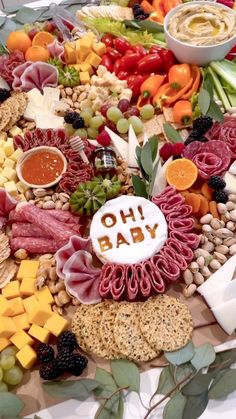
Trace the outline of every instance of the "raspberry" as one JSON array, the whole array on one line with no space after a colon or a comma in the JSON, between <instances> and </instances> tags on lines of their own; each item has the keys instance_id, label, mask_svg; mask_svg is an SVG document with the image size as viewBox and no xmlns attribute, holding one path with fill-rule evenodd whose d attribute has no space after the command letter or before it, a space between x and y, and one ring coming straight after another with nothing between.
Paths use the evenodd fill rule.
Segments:
<instances>
[{"instance_id":1,"label":"raspberry","mask_svg":"<svg viewBox=\"0 0 236 419\"><path fill-rule=\"evenodd\" d=\"M185 148L184 144L179 142L180 143L175 143L173 146L173 154L174 156L178 155L178 156L182 154L184 148Z\"/></svg>"},{"instance_id":2,"label":"raspberry","mask_svg":"<svg viewBox=\"0 0 236 419\"><path fill-rule=\"evenodd\" d=\"M108 133L104 130L97 136L97 138L96 139L99 144L103 146L109 146L111 141L111 139Z\"/></svg>"},{"instance_id":3,"label":"raspberry","mask_svg":"<svg viewBox=\"0 0 236 419\"><path fill-rule=\"evenodd\" d=\"M160 150L160 157L165 161L167 161L169 157L173 155L173 144L169 143L165 143L167 144L164 144Z\"/></svg>"}]
</instances>

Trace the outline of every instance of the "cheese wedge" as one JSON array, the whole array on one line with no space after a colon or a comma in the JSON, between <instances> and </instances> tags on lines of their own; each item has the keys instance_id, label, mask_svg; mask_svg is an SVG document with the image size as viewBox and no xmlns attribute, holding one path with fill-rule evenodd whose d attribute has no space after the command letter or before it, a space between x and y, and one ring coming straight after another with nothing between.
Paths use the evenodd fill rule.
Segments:
<instances>
[{"instance_id":1,"label":"cheese wedge","mask_svg":"<svg viewBox=\"0 0 236 419\"><path fill-rule=\"evenodd\" d=\"M236 300L236 279L235 279L228 283L225 283L215 289L214 288L209 292L205 294L204 293L204 298L209 306L212 308L225 303L230 300L235 298Z\"/></svg>"},{"instance_id":2,"label":"cheese wedge","mask_svg":"<svg viewBox=\"0 0 236 419\"><path fill-rule=\"evenodd\" d=\"M116 152L122 159L126 160L128 155L128 143L122 138L115 133L110 129L107 127L105 127L106 132L109 134L111 139L112 145Z\"/></svg>"},{"instance_id":3,"label":"cheese wedge","mask_svg":"<svg viewBox=\"0 0 236 419\"><path fill-rule=\"evenodd\" d=\"M139 144L137 137L131 124L129 125L128 138L128 159L127 157L128 162L128 166L131 168L137 168L139 167L137 163L136 156L136 147L140 145Z\"/></svg>"},{"instance_id":4,"label":"cheese wedge","mask_svg":"<svg viewBox=\"0 0 236 419\"><path fill-rule=\"evenodd\" d=\"M236 298L233 298L225 303L211 309L217 321L225 332L230 335L233 333L236 328Z\"/></svg>"}]
</instances>

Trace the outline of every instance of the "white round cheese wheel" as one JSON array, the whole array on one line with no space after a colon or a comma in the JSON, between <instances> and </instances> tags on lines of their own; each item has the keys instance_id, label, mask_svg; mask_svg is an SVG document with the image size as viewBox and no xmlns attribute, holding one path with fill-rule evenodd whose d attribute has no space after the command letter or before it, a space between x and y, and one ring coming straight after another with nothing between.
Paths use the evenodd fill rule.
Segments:
<instances>
[{"instance_id":1,"label":"white round cheese wheel","mask_svg":"<svg viewBox=\"0 0 236 419\"><path fill-rule=\"evenodd\" d=\"M141 197L127 196L122 196L109 201L97 211L92 220L90 229L90 233L93 249L99 259L104 263L109 262L119 264L134 264L145 260L151 257L161 249L167 239L168 233L168 227L164 215L158 207L147 199Z\"/></svg>"}]
</instances>

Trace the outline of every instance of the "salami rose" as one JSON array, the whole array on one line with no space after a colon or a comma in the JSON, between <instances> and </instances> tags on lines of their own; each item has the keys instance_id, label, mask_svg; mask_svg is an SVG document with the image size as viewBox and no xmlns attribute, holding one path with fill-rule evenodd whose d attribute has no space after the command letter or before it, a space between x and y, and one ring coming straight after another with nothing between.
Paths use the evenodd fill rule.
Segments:
<instances>
[{"instance_id":1,"label":"salami rose","mask_svg":"<svg viewBox=\"0 0 236 419\"><path fill-rule=\"evenodd\" d=\"M236 119L233 117L225 117L225 119L223 123L215 122L208 132L204 136L210 140L218 140L225 143L228 147L230 149L231 155L232 158L236 159Z\"/></svg>"}]
</instances>

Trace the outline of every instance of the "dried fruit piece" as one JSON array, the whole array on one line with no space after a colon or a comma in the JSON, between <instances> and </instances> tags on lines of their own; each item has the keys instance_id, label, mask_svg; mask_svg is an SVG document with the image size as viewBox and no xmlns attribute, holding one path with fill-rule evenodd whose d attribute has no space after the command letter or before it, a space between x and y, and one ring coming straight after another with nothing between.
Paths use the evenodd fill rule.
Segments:
<instances>
[{"instance_id":1,"label":"dried fruit piece","mask_svg":"<svg viewBox=\"0 0 236 419\"><path fill-rule=\"evenodd\" d=\"M207 183L208 182L204 182L201 188L201 192L203 195L204 196L209 200L207 201L211 201L212 199L213 190L211 189Z\"/></svg>"},{"instance_id":2,"label":"dried fruit piece","mask_svg":"<svg viewBox=\"0 0 236 419\"><path fill-rule=\"evenodd\" d=\"M209 204L209 208L210 212L214 218L220 219L220 218L217 208L217 203L214 201L210 201Z\"/></svg>"},{"instance_id":3,"label":"dried fruit piece","mask_svg":"<svg viewBox=\"0 0 236 419\"><path fill-rule=\"evenodd\" d=\"M185 200L186 204L191 206L192 208L192 212L195 214L199 212L201 202L200 195L194 193L190 193L186 195Z\"/></svg>"}]
</instances>

